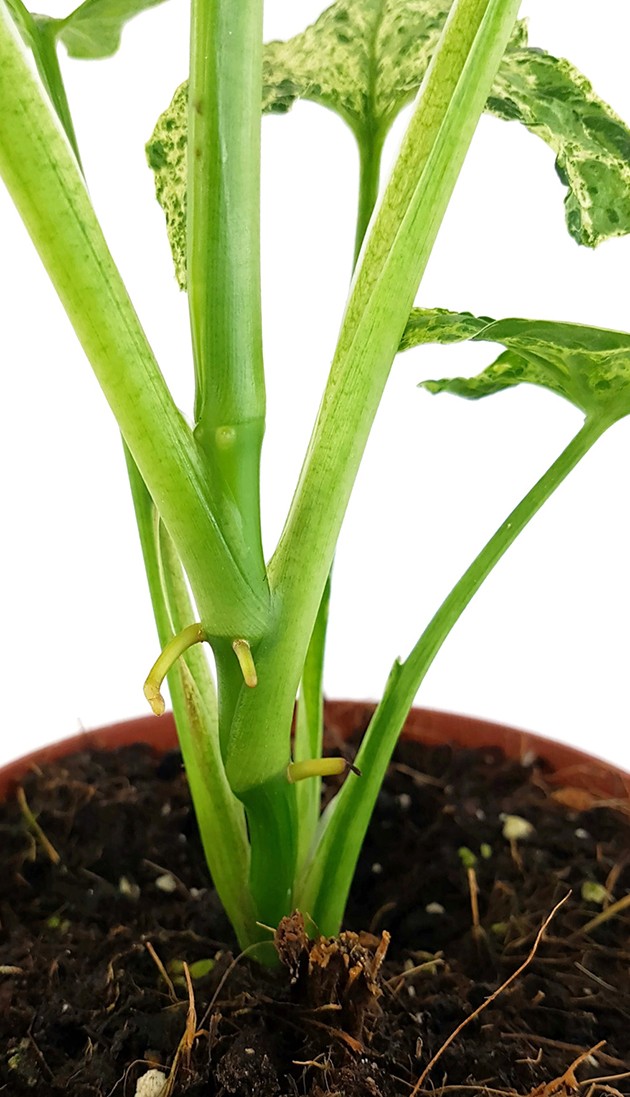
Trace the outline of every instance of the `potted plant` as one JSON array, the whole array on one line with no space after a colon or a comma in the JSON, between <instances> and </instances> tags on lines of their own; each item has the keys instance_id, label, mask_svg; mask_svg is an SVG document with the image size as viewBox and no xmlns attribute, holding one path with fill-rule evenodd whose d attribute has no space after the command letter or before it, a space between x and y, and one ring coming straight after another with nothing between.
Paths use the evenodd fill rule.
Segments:
<instances>
[{"instance_id":1,"label":"potted plant","mask_svg":"<svg viewBox=\"0 0 630 1097\"><path fill-rule=\"evenodd\" d=\"M392 1090L364 1052L382 991L379 978L388 940L338 935L353 874L391 756L423 677L460 614L520 531L605 431L630 411L629 335L595 327L413 307L416 291L483 107L528 126L552 145L565 186L568 230L587 246L628 231L628 130L571 65L529 45L516 0L458 0L454 5L339 0L296 38L262 47L262 1L193 0L190 75L156 125L146 151L166 218L178 281L188 296L196 387L192 427L175 406L110 253L88 195L57 54L59 42L76 57L102 57L115 50L123 23L147 3L112 8L103 0L89 0L64 20L33 16L16 0L4 0L0 9L0 168L120 427L162 652L146 678L145 693L155 713L163 713L162 682L167 678L201 840L214 885L240 945L264 964L282 957L311 1028L321 1010L340 1014L331 1038L354 1060L351 1067L319 1050L298 1062L313 1095L332 1085L346 1093L420 1092L437 1060L446 1056L456 1028L471 1026L533 958L550 917L568 893L556 894L535 931L496 895L487 904L488 928L480 920L477 890L493 844L461 845L458 867L470 905L477 995L467 986L467 1009L443 1041L421 1016L428 1050L416 1052L420 1065ZM476 398L524 382L546 387L576 405L584 415L583 427L499 527L439 608L405 660L396 662L351 766L340 750L323 758L322 668L332 564L337 539L374 418L396 353L416 346L470 340L498 345L500 355L475 378L425 382L427 388ZM262 551L259 486L265 407L259 266L260 88L264 111L283 112L304 96L341 113L358 141L361 171L353 279L329 378L283 533L270 559ZM206 1018L196 1017L194 977L216 973L217 956L181 959L186 1000L150 939L150 955L173 1002L168 1016L181 1021L180 1001L189 1002L184 1030L165 1073L144 1047L148 1068L138 1079L138 1092L203 1091L198 1048L216 1046L214 1005L232 966L218 979ZM247 1028L238 1063L220 1061L213 1084L231 1092L280 1093L291 1084ZM620 845L604 880L584 878L583 903L600 903L600 913L570 924L569 940L603 924L618 933L625 899ZM21 1087L52 1086L57 1076L30 1030L10 1048L5 1077ZM545 1078L549 1086L575 1086L577 1065L619 1067L624 1048L611 1055L596 1042ZM415 106L389 180L377 202L382 145L400 109L415 97ZM522 844L532 836L533 820L507 810L500 828L514 871L523 874ZM24 790L18 807L53 865L58 851ZM499 979L496 941L532 945L521 964ZM416 942L414 976L433 976L445 959ZM570 783L569 810L604 811L594 789L578 794ZM170 871L155 878L158 889L199 897ZM451 816L450 782L434 772L427 780L444 791L437 815ZM320 816L322 777L346 777ZM116 901L138 901L138 882L120 874ZM550 1065L533 1056L528 1077L544 1079ZM448 914L437 898L424 905L425 920ZM65 913L49 916L48 930L67 929ZM554 860L541 891L563 878ZM89 1031L73 1018L72 1044ZM469 793L482 817L482 785ZM210 647L216 667L216 687L203 648ZM16 980L25 970L9 962L5 975ZM67 787L92 787L66 773ZM398 992L404 971L387 984ZM596 982L616 989L597 969ZM93 1092L107 1091L91 1074Z\"/></svg>"}]
</instances>

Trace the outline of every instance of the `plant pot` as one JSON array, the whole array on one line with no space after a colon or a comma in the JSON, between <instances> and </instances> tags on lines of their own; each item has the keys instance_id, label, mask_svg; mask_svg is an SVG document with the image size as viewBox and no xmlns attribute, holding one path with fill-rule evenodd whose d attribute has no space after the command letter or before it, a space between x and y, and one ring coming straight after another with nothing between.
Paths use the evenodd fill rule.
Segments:
<instances>
[{"instance_id":1,"label":"plant pot","mask_svg":"<svg viewBox=\"0 0 630 1097\"><path fill-rule=\"evenodd\" d=\"M404 736L430 744L451 742L462 747L495 747L504 751L507 757L521 761L533 755L548 763L555 775L552 779L558 784L562 782L615 798L630 799L630 774L613 765L568 745L501 724L472 717L416 707L411 712L405 725ZM173 717L170 711L158 720L153 716L142 717L89 731L79 733L30 753L0 768L0 798L4 798L29 770L36 766L42 766L76 752L90 749L113 750L136 742L150 744L159 754L177 747L177 737ZM366 725L374 707L372 703L350 700L326 701L326 720L328 735L344 740L353 729Z\"/></svg>"},{"instance_id":2,"label":"plant pot","mask_svg":"<svg viewBox=\"0 0 630 1097\"><path fill-rule=\"evenodd\" d=\"M501 748L509 758L527 762L534 754L553 768L545 774L545 782L554 789L552 794L571 811L612 801L622 805L630 805L630 777L622 771L572 748L496 724L434 711L417 709L411 713L405 732L406 741L415 740L439 747L449 741L467 750L473 747ZM458 967L460 957L436 994L435 987L442 960L431 961L426 955L427 940L424 936L428 921L450 916L434 899L430 891L422 899L418 914L419 936L413 962L408 959L404 967L397 967L395 976L388 971L384 1000L390 1010L390 998L407 1020L423 1034L416 1038L415 1028L413 1044L406 1052L410 1078L418 1077L435 1045L443 1043L461 1019L461 1006L453 1006L455 982L462 977ZM397 1030L384 1034L374 1059L365 1055L361 1039L343 1023L343 1015L338 1013L332 1017L337 1023L332 1029L331 1074L318 1075L317 1057L330 1054L322 1052L317 1043L321 1028L327 1027L315 1020L315 1049L311 1052L300 1043L289 1055L289 1062L302 1061L311 1063L303 1069L311 1071L308 1090L305 1081L303 1092L322 1093L329 1091L343 1093L343 1097L362 1097L367 1093L389 1097L410 1091L410 1086L388 1089L387 1072L381 1067L388 1053L389 1045L395 1043ZM227 964L224 975L229 978L236 1005L233 1018L230 1003L219 1000L224 1019L228 1026L230 1049L238 1048L240 1057L238 1064L231 1063L219 1080L225 1092L251 1096L278 1093L267 1053L258 1046L258 1029L247 1026L247 1018L250 1014L257 1018L256 1008L269 1011L269 1005L256 1006L258 1002L244 965L230 966L227 960L216 961ZM171 715L158 720L149 717L78 735L40 750L14 762L0 770L0 798L4 797L34 769L87 749L110 750L136 743L148 743L157 753L164 754L176 746L177 742ZM539 1085L554 1083L579 1055L590 1048L583 1046L587 1038L581 1035L578 1018L570 1017L570 1039L554 1038L554 1029L537 1030L536 1043L524 1038L524 1044L509 1044L509 1031L504 1045L519 1062L524 1062L527 1082L522 1088L525 1093ZM185 1020L186 989L179 984L174 994L182 1007L177 1013L164 990L164 985L144 950L146 937L154 944L158 957L170 947L160 935L136 932L130 941L114 912L111 932L117 940L121 939L120 954L133 969L133 979L137 978L134 965L145 964L143 971L160 989L159 1016L170 1017L176 1028L169 1055L163 1053L163 1060L172 1061ZM466 977L467 1015L490 995L505 974L500 965L492 969L496 958L493 941L486 940L493 935L482 930L475 934L474 925L462 954L470 952L473 978ZM17 1085L9 1084L7 1091L16 1097L22 1097L22 1093L47 1094L53 1090L45 1070L50 1070L35 1038L37 1031L29 1028L29 1036L22 1038L17 1049L11 1049L9 1054L18 1055ZM332 744L347 738L352 731L360 731L366 726L373 706L352 700L327 703L326 716L329 738ZM106 1004L104 1020L90 1022L94 1028L78 1026L79 1036L72 1027L79 1024L75 1019L74 1006L68 1007L67 1016L62 1005L58 1026L60 1046L66 1047L66 1041L97 1038L109 1023L110 1010L118 1010L117 998L111 999L106 987L102 996ZM301 1014L303 1003L296 1005L290 996L295 992L287 988L285 998L278 1002L273 997L278 987L265 984L261 1000L265 1004L273 999L270 1028L281 1028L285 1024L295 1027L296 1016ZM523 1000L516 1000L517 1013L527 1017L531 998L536 1003L548 994L545 982L548 958L545 953L540 971L532 975L532 987L525 983L517 989ZM607 1055L606 1048L590 1061L590 1075L610 1077L622 1073L622 1055L619 1050L619 1036L612 1039L612 1053ZM113 1093L118 1097L132 1097L133 1086L110 1078L103 1090L89 1087L72 1090L72 1094ZM515 938L514 960L508 955L508 973L529 949L535 936L536 924L523 927L523 945ZM190 954L194 963L199 957L199 937L194 920L195 913L189 903L191 914L190 928L180 932L182 949L186 949L189 936L197 951ZM148 1068L156 1063L145 1038L144 1043L125 1053L127 1063L144 1058ZM457 1059L449 1059L447 1053L433 1077L433 1083L438 1085L445 1072L452 1078ZM469 1044L473 1047L473 1061L481 1051L485 1028L470 1028ZM460 871L466 901L464 908L469 919L466 871L471 889L470 867L460 864L455 856L455 870ZM523 879L525 889L529 888L529 882L518 867L519 853L518 843L512 842L512 855L516 860L516 876ZM234 1038L230 1027L237 1017L245 1016L245 1031ZM93 945L95 970L102 963L100 938L95 936ZM383 864L364 865L363 876L382 871L387 859L380 857ZM544 897L541 914L549 913L549 905L557 901L559 895L550 893ZM376 919L371 926L355 926L380 932L382 924L382 910L378 910ZM179 1079L175 1094L187 1093L185 1072ZM305 1017L317 1017L318 1004L313 1014L313 1001L307 1001ZM621 1051L628 1059L625 1069L630 1071L630 1036L626 1036L628 1046ZM404 800L402 795L391 796L385 810L391 814L391 803ZM602 951L611 946L606 939L595 943L595 948ZM586 974L578 978L588 984L590 967L583 963ZM548 1013L553 1019L558 1011L557 1002ZM483 1078L487 1079L490 1067L483 1063ZM133 1029L135 1015L132 1009L131 1019L125 1023ZM141 1017L152 1012L135 1007ZM202 1028L209 1022L198 1016L197 1021ZM221 1059L221 1064L230 1060L231 1050ZM207 1091L198 1087L190 1091L196 1095ZM0 978L0 996L3 989L2 977L8 969L3 969ZM413 1060L415 1045L418 1058L417 1070ZM125 1030L115 1038L120 1041L126 1039ZM484 869L480 861L478 868L481 882ZM0 901L0 929L2 928L3 908ZM94 874L86 873L86 888L89 883ZM617 996L623 1009L623 989ZM426 861L427 849L417 859ZM560 870L558 877L561 888L567 889L561 882L562 874ZM0 1089L4 1079L0 1064ZM481 1076L471 1075L469 1079L481 1080ZM568 1091L568 1082L564 1090L558 1088L557 1093ZM112 970L115 975L115 964L122 962L116 958ZM508 1088L503 1074L503 1085L498 1088ZM318 1088L318 1077L322 1077L322 1087ZM117 866L114 870L114 881L118 876ZM62 955L61 968L67 962ZM360 918L364 913L359 902ZM394 836L394 845L398 840L397 832ZM555 947L555 938L548 945ZM535 917L539 925L538 908ZM626 1025L626 1035L630 1030L630 1025ZM203 990L198 992L201 1002ZM489 1064L495 1063L491 1055ZM28 1043L33 1038L33 1047Z\"/></svg>"}]
</instances>

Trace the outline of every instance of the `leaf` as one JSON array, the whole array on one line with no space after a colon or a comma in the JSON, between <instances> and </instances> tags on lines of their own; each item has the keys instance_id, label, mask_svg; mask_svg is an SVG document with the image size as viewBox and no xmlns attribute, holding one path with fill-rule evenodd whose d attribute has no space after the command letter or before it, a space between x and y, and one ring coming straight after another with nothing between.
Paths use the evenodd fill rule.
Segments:
<instances>
[{"instance_id":1,"label":"leaf","mask_svg":"<svg viewBox=\"0 0 630 1097\"><path fill-rule=\"evenodd\" d=\"M375 131L386 131L400 109L415 94L442 30L450 4L440 0L337 0L314 24L287 42L275 41L266 45L263 66L263 110L284 113L300 98L308 99L333 109L347 121L360 140L371 127Z\"/></svg>"},{"instance_id":2,"label":"leaf","mask_svg":"<svg viewBox=\"0 0 630 1097\"><path fill-rule=\"evenodd\" d=\"M183 83L176 91L170 106L159 118L151 138L146 147L147 162L154 173L156 196L165 214L167 233L173 257L178 285L182 289L186 289L186 201L187 165L187 83Z\"/></svg>"},{"instance_id":3,"label":"leaf","mask_svg":"<svg viewBox=\"0 0 630 1097\"><path fill-rule=\"evenodd\" d=\"M451 4L443 0L339 0L308 29L288 42L272 42L265 48L263 109L286 112L297 98L311 99L337 111L350 125L360 141L366 133L384 135L403 106L415 95L428 65ZM486 107L505 121L517 120L546 142L555 153L557 172L568 191L565 202L568 231L579 244L593 247L604 240L630 232L630 131L614 111L596 96L589 81L567 61L527 45L526 25L518 23Z\"/></svg>"},{"instance_id":4,"label":"leaf","mask_svg":"<svg viewBox=\"0 0 630 1097\"><path fill-rule=\"evenodd\" d=\"M477 317L468 312L455 312L438 308L430 309L414 308L403 334L399 349L403 351L426 343L450 344L473 339L481 330L494 322L490 317Z\"/></svg>"},{"instance_id":5,"label":"leaf","mask_svg":"<svg viewBox=\"0 0 630 1097\"><path fill-rule=\"evenodd\" d=\"M522 319L491 320L485 316L477 318L468 313L450 313L445 310L414 309L401 343L401 350L430 342L449 343L467 340L498 343L507 349L489 366L474 378L457 378L426 381L422 386L434 393L445 392L476 399L524 382L539 385L567 399L588 415L608 418L613 421L630 413L630 334L616 331L569 323Z\"/></svg>"},{"instance_id":6,"label":"leaf","mask_svg":"<svg viewBox=\"0 0 630 1097\"><path fill-rule=\"evenodd\" d=\"M122 29L129 20L143 11L164 2L164 0L86 0L69 15L58 23L57 37L62 41L71 57L82 59L99 59L109 57L116 53L120 45Z\"/></svg>"},{"instance_id":7,"label":"leaf","mask_svg":"<svg viewBox=\"0 0 630 1097\"><path fill-rule=\"evenodd\" d=\"M264 49L262 107L265 113L286 113L298 99L307 99L332 109L347 121L360 144L381 143L398 113L415 95L423 79L451 6L448 0L337 0L309 28L287 41L269 42ZM630 131L616 114L596 96L589 82L569 62L528 46L525 22L516 25L486 108L504 121L518 120L552 147L560 179L568 189L565 201L568 230L577 242L591 247L610 237L630 233ZM187 95L185 83L178 89L168 110L161 116L147 148L149 163L155 172L157 196L164 208L179 286L185 287L185 206Z\"/></svg>"},{"instance_id":8,"label":"leaf","mask_svg":"<svg viewBox=\"0 0 630 1097\"><path fill-rule=\"evenodd\" d=\"M561 180L568 190L565 200L567 226L571 236L579 243L593 248L606 239L630 232L630 133L624 122L595 94L589 81L567 61L533 49L519 49L506 53L487 106L491 112L506 120L516 119L545 141L556 154L556 167Z\"/></svg>"}]
</instances>

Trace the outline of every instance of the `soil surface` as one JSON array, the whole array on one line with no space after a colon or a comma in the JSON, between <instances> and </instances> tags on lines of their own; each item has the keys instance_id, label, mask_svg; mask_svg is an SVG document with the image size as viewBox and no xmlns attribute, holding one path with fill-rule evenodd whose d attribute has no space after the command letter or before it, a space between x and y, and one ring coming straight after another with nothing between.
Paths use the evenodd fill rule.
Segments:
<instances>
[{"instance_id":1,"label":"soil surface","mask_svg":"<svg viewBox=\"0 0 630 1097\"><path fill-rule=\"evenodd\" d=\"M344 932L338 940L307 942L299 917L285 921L276 940L284 966L263 971L239 952L208 878L178 754L156 760L147 747L73 756L25 779L21 797L0 808L0 1092L15 1097L63 1093L71 1097L134 1097L138 1078L150 1071L158 1095L161 1074L171 1079L164 1095L266 1097L398 1097L413 1094L515 1094L539 1097L630 1094L630 808L551 781L543 767L506 761L497 750L475 751L402 744L382 792L354 883ZM536 944L541 925L565 895L542 940Z\"/></svg>"}]
</instances>

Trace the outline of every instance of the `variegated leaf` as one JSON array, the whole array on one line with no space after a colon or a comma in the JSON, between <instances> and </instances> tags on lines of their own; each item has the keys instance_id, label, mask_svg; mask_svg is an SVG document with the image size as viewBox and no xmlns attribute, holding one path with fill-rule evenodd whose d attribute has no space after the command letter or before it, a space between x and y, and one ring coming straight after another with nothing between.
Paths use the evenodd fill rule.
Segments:
<instances>
[{"instance_id":1,"label":"variegated leaf","mask_svg":"<svg viewBox=\"0 0 630 1097\"><path fill-rule=\"evenodd\" d=\"M313 25L286 42L269 42L264 50L262 108L265 112L284 113L301 97L333 109L346 120L360 142L381 142L398 113L417 93L451 6L448 0L337 0ZM568 189L565 201L568 229L576 241L591 247L610 237L630 232L630 130L595 94L588 81L573 66L527 44L525 24L518 23L503 61L486 108L503 119L519 121L553 148L560 177ZM159 121L147 147L149 161L156 174L156 194L165 210L179 285L185 286L186 86L182 86Z\"/></svg>"},{"instance_id":2,"label":"variegated leaf","mask_svg":"<svg viewBox=\"0 0 630 1097\"><path fill-rule=\"evenodd\" d=\"M476 399L524 382L542 386L566 398L588 415L604 416L612 421L630 413L630 334L576 324L524 319L509 319L493 321L486 317L476 318L467 313L450 313L445 310L414 309L401 343L401 350L427 343L452 343L469 339L500 344L506 349L492 364L475 377L443 379L423 382L423 386L433 393L445 392Z\"/></svg>"}]
</instances>

